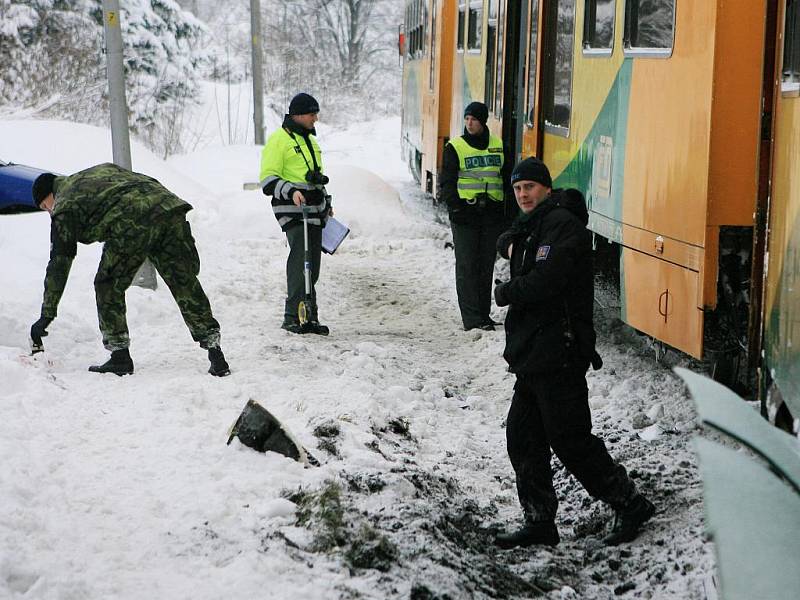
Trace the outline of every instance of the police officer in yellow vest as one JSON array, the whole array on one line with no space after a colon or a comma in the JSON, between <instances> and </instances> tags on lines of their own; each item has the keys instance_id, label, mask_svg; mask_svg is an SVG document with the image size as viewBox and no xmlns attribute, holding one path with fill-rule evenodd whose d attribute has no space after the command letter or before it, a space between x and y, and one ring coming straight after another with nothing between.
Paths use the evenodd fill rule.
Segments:
<instances>
[{"instance_id":1,"label":"police officer in yellow vest","mask_svg":"<svg viewBox=\"0 0 800 600\"><path fill-rule=\"evenodd\" d=\"M440 181L439 199L447 204L455 251L456 289L464 330L476 329L494 330L497 323L490 318L493 272L496 255L496 240L505 228L505 200L508 189L509 170L505 162L502 140L487 129L488 107L480 102L472 102L466 108L464 114L465 129L463 135L448 142L444 148Z\"/></svg>"},{"instance_id":2,"label":"police officer in yellow vest","mask_svg":"<svg viewBox=\"0 0 800 600\"><path fill-rule=\"evenodd\" d=\"M316 295L314 287L319 277L322 241L322 230L328 217L332 215L331 200L325 188L329 178L323 174L322 154L316 140L314 124L318 120L319 104L310 94L299 93L291 101L281 127L270 136L262 152L260 175L260 184L264 194L273 196L271 203L276 218L287 237L289 248L286 271L287 279L287 291L282 328L292 333L329 335L329 328L319 323L317 313L309 314L307 323L300 325L297 306L305 299L303 208L304 204L308 212L308 235L311 254L311 285L314 311L316 307Z\"/></svg>"}]
</instances>

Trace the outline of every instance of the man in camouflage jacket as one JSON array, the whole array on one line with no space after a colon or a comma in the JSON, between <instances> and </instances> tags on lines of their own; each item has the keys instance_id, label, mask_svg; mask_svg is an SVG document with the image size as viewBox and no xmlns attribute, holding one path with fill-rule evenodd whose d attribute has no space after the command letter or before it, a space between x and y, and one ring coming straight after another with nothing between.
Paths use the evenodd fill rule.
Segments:
<instances>
[{"instance_id":1,"label":"man in camouflage jacket","mask_svg":"<svg viewBox=\"0 0 800 600\"><path fill-rule=\"evenodd\" d=\"M208 351L211 375L222 376L231 373L220 347L220 328L212 313L208 299L197 278L200 267L200 260L186 215L192 207L169 191L153 178L107 163L89 168L67 177L44 173L34 181L32 193L36 205L51 214L51 251L45 279L41 316L31 328L34 352L43 350L41 337L48 335L46 329L57 315L57 308L64 290L78 243L104 242L101 260L94 282L99 322L105 348L112 352L110 360L101 365L89 367L89 371L122 375L133 373L134 367L129 352L129 336L126 318L125 293L145 259L149 259L167 284L195 341Z\"/></svg>"}]
</instances>

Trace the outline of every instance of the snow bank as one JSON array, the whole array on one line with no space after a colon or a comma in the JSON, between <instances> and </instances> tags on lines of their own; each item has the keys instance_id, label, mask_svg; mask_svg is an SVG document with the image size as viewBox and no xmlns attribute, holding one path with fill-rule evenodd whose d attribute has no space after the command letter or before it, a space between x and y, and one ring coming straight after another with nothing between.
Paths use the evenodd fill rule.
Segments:
<instances>
[{"instance_id":1,"label":"snow bank","mask_svg":"<svg viewBox=\"0 0 800 600\"><path fill-rule=\"evenodd\" d=\"M87 373L86 366L106 357L97 327L92 283L100 246L81 246L43 354L28 357L28 328L38 316L48 249L49 219L42 213L0 218L0 457L0 598L95 600L153 598L215 600L226 596L292 598L520 597L529 594L531 580L550 589L549 597L699 599L703 577L713 569L708 543L702 539L702 495L688 435L694 417L680 381L650 358L612 317L601 321L600 340L606 367L588 376L596 429L661 510L635 545L603 549L597 542L610 515L555 463L556 483L562 502L558 523L563 541L559 548L497 553L491 541L495 529L518 522L519 511L502 428L513 383L502 362L503 332L461 331L453 283L453 252L445 246L448 228L435 222L429 199L418 193L399 158L399 119L319 129L337 214L354 229L337 254L324 258L318 292L321 317L333 329L331 337L295 336L280 329L285 291L285 243L264 195L241 186L258 178L259 147L210 148L163 162L133 143L133 168L154 176L196 207L189 215L203 264L200 277L218 319L232 376L219 380L208 376L206 355L192 342L168 290L130 289L126 297L136 375L123 378ZM0 158L67 173L107 160L111 153L107 130L56 122L0 121ZM258 454L236 442L226 446L228 428L251 397L270 410L323 464L309 470L282 456ZM663 434L645 443L632 427L643 415L663 426Z\"/></svg>"}]
</instances>

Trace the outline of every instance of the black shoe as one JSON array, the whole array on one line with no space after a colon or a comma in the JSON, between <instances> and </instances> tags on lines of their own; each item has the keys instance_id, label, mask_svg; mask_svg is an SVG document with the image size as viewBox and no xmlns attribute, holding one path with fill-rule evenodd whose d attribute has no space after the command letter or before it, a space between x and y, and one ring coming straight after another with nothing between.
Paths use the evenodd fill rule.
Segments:
<instances>
[{"instance_id":1,"label":"black shoe","mask_svg":"<svg viewBox=\"0 0 800 600\"><path fill-rule=\"evenodd\" d=\"M511 532L498 534L495 539L495 544L502 549L509 549L517 547L526 547L539 544L551 546L556 546L560 541L560 537L557 529L555 523L548 521L541 521L528 523L518 530Z\"/></svg>"},{"instance_id":2,"label":"black shoe","mask_svg":"<svg viewBox=\"0 0 800 600\"><path fill-rule=\"evenodd\" d=\"M617 510L611 532L603 538L605 544L614 546L634 540L637 536L641 526L655 514L656 510L654 505L643 496L641 494L637 494L624 509Z\"/></svg>"},{"instance_id":3,"label":"black shoe","mask_svg":"<svg viewBox=\"0 0 800 600\"><path fill-rule=\"evenodd\" d=\"M128 349L127 348L113 351L109 360L101 365L93 365L88 368L89 372L104 373L112 373L121 376L132 374L134 373L134 365Z\"/></svg>"},{"instance_id":4,"label":"black shoe","mask_svg":"<svg viewBox=\"0 0 800 600\"><path fill-rule=\"evenodd\" d=\"M212 376L223 377L230 374L229 366L224 357L223 353L219 347L213 347L208 349L208 357L210 361L210 367L208 371Z\"/></svg>"},{"instance_id":5,"label":"black shoe","mask_svg":"<svg viewBox=\"0 0 800 600\"><path fill-rule=\"evenodd\" d=\"M490 319L482 323L468 326L464 326L464 331L470 331L474 329L479 329L487 331L494 331L500 324Z\"/></svg>"},{"instance_id":6,"label":"black shoe","mask_svg":"<svg viewBox=\"0 0 800 600\"><path fill-rule=\"evenodd\" d=\"M299 322L293 321L284 321L281 328L289 332L297 334L303 334L308 332L301 326Z\"/></svg>"},{"instance_id":7,"label":"black shoe","mask_svg":"<svg viewBox=\"0 0 800 600\"><path fill-rule=\"evenodd\" d=\"M330 332L329 327L321 324L317 321L310 321L303 326L304 330L304 333L311 333L324 336L328 336Z\"/></svg>"}]
</instances>

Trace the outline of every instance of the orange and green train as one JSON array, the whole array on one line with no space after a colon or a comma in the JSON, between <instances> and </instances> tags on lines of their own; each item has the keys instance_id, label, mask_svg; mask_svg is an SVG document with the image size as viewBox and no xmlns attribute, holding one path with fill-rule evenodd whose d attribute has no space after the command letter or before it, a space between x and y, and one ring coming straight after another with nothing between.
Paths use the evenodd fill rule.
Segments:
<instances>
[{"instance_id":1,"label":"orange and green train","mask_svg":"<svg viewBox=\"0 0 800 600\"><path fill-rule=\"evenodd\" d=\"M576 187L585 193L599 257L609 258L619 275L621 319L652 339L714 364L717 378L732 384L748 384L758 372L763 398L768 398L772 417L787 424L800 415L800 144L800 0L407 0L404 43L402 151L423 189L435 194L443 144L463 131L463 107L477 99L490 107L489 128L506 142L512 162L534 154L548 163L557 187Z\"/></svg>"}]
</instances>

